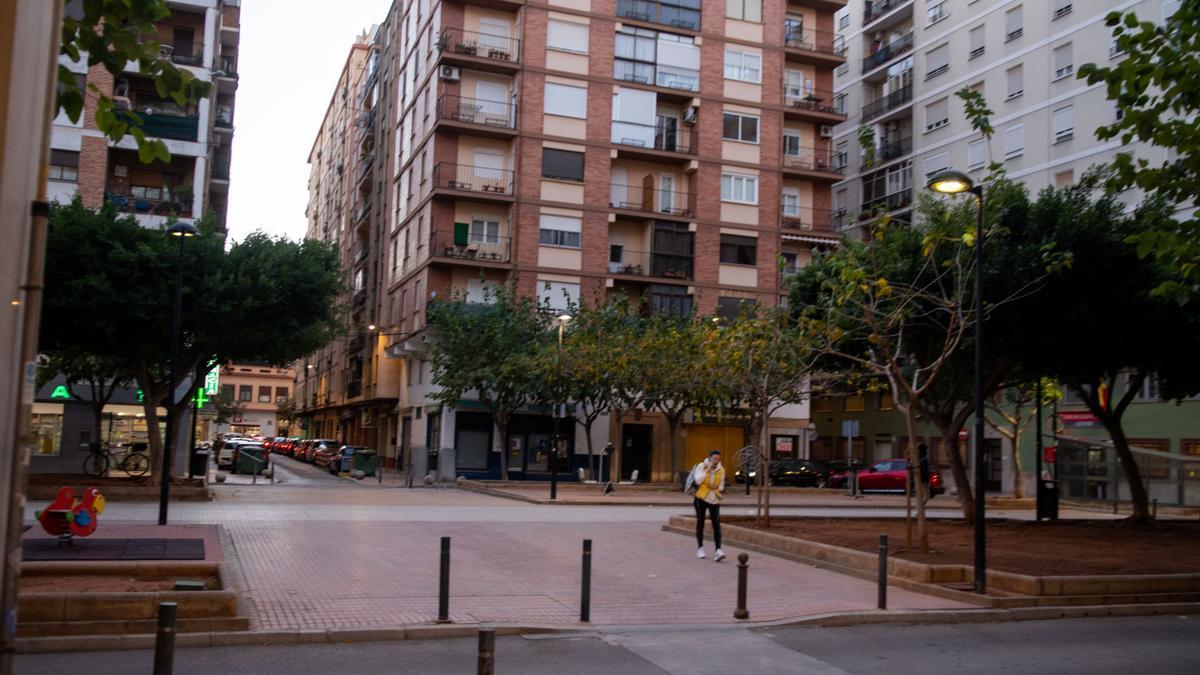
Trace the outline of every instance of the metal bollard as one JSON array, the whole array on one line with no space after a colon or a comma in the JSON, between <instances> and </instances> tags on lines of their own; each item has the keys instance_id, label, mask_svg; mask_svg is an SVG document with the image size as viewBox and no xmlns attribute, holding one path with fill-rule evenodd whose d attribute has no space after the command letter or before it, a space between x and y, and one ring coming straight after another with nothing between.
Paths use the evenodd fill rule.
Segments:
<instances>
[{"instance_id":1,"label":"metal bollard","mask_svg":"<svg viewBox=\"0 0 1200 675\"><path fill-rule=\"evenodd\" d=\"M477 671L478 675L493 675L495 658L495 628L480 628L478 636L478 652Z\"/></svg>"},{"instance_id":2,"label":"metal bollard","mask_svg":"<svg viewBox=\"0 0 1200 675\"><path fill-rule=\"evenodd\" d=\"M449 623L449 586L450 564L450 537L441 537L441 544L440 566L439 589L439 598L438 623Z\"/></svg>"},{"instance_id":3,"label":"metal bollard","mask_svg":"<svg viewBox=\"0 0 1200 675\"><path fill-rule=\"evenodd\" d=\"M153 669L154 675L170 675L173 671L173 662L175 643L177 603L173 602L160 602L159 607Z\"/></svg>"},{"instance_id":4,"label":"metal bollard","mask_svg":"<svg viewBox=\"0 0 1200 675\"><path fill-rule=\"evenodd\" d=\"M888 547L888 535L884 534L879 534L878 563L878 596L877 605L878 609L887 609L887 569Z\"/></svg>"},{"instance_id":5,"label":"metal bollard","mask_svg":"<svg viewBox=\"0 0 1200 675\"><path fill-rule=\"evenodd\" d=\"M590 619L590 597L591 575L592 551L592 539L583 539L582 562L581 599L580 622L588 622Z\"/></svg>"},{"instance_id":6,"label":"metal bollard","mask_svg":"<svg viewBox=\"0 0 1200 675\"><path fill-rule=\"evenodd\" d=\"M749 619L749 613L746 606L747 602L747 588L748 554L741 552L738 556L738 585L737 600L738 606L734 613L735 619L744 620Z\"/></svg>"}]
</instances>

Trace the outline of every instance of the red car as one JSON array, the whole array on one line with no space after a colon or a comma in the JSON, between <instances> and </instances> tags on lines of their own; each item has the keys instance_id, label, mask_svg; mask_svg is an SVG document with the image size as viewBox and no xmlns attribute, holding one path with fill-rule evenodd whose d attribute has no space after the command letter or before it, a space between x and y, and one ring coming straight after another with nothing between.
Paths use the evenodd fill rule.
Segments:
<instances>
[{"instance_id":1,"label":"red car","mask_svg":"<svg viewBox=\"0 0 1200 675\"><path fill-rule=\"evenodd\" d=\"M858 473L859 489L863 492L897 493L904 494L907 460L900 458L893 458L877 461ZM945 493L945 487L940 473L931 467L929 479L930 492L931 496ZM830 486L837 488L845 487L849 475L846 471L830 476ZM917 478L916 471L913 478Z\"/></svg>"}]
</instances>

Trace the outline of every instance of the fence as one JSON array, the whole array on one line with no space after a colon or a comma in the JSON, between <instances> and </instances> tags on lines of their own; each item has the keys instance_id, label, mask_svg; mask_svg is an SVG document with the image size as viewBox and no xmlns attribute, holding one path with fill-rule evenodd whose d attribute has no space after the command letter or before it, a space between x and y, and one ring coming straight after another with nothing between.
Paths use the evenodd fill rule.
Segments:
<instances>
[{"instance_id":1,"label":"fence","mask_svg":"<svg viewBox=\"0 0 1200 675\"><path fill-rule=\"evenodd\" d=\"M634 185L612 184L610 188L610 207L613 208L684 217L689 217L693 214L694 196L691 192L674 188L666 189L651 187L644 185Z\"/></svg>"},{"instance_id":2,"label":"fence","mask_svg":"<svg viewBox=\"0 0 1200 675\"><path fill-rule=\"evenodd\" d=\"M457 95L444 95L438 99L438 119L474 124L505 128L513 128L515 124L515 106L511 103L462 97Z\"/></svg>"},{"instance_id":3,"label":"fence","mask_svg":"<svg viewBox=\"0 0 1200 675\"><path fill-rule=\"evenodd\" d=\"M513 171L505 169L441 162L434 166L434 187L503 195L511 195L513 191Z\"/></svg>"},{"instance_id":4,"label":"fence","mask_svg":"<svg viewBox=\"0 0 1200 675\"><path fill-rule=\"evenodd\" d=\"M469 31L454 27L444 29L438 40L438 47L443 52L473 56L508 62L517 62L519 58L520 39L510 37Z\"/></svg>"}]
</instances>

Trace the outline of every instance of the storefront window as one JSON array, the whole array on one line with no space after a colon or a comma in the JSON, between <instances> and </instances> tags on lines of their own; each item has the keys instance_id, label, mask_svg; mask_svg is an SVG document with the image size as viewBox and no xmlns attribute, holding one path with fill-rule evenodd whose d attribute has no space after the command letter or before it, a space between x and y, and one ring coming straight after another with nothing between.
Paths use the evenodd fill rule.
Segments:
<instances>
[{"instance_id":1,"label":"storefront window","mask_svg":"<svg viewBox=\"0 0 1200 675\"><path fill-rule=\"evenodd\" d=\"M32 428L35 446L34 452L38 455L59 455L61 446L63 415L47 413L32 413Z\"/></svg>"}]
</instances>

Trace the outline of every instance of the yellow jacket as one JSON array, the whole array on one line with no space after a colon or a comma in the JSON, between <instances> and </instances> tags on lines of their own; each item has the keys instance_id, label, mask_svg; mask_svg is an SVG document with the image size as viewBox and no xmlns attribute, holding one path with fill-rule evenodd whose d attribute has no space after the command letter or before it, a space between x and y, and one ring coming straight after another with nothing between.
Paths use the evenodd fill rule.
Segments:
<instances>
[{"instance_id":1,"label":"yellow jacket","mask_svg":"<svg viewBox=\"0 0 1200 675\"><path fill-rule=\"evenodd\" d=\"M710 470L707 460L697 465L694 471L694 479L696 486L695 497L711 504L718 504L723 495L725 488L725 471L723 465L718 465L715 471Z\"/></svg>"}]
</instances>

